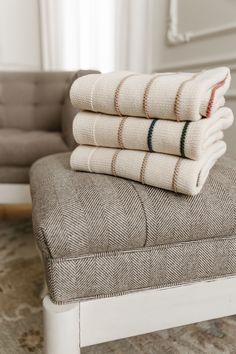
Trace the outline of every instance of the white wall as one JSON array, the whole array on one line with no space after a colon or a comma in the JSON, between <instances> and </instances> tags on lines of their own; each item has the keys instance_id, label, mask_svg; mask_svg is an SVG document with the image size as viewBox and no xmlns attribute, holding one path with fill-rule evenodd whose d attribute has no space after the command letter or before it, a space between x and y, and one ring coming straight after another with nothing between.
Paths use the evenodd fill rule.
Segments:
<instances>
[{"instance_id":1,"label":"white wall","mask_svg":"<svg viewBox=\"0 0 236 354\"><path fill-rule=\"evenodd\" d=\"M152 3L152 54L151 65L153 71L191 70L195 71L204 67L219 66L228 65L232 71L232 83L230 91L227 97L227 103L233 110L236 115L236 17L236 1L226 0L168 0L153 0ZM228 146L228 151L236 157L236 123L235 125L225 133ZM171 5L176 5L176 14L172 6L172 16L170 16Z\"/></svg>"},{"instance_id":2,"label":"white wall","mask_svg":"<svg viewBox=\"0 0 236 354\"><path fill-rule=\"evenodd\" d=\"M39 13L39 0L0 0L0 70L39 70L41 67L41 51L40 36Z\"/></svg>"}]
</instances>

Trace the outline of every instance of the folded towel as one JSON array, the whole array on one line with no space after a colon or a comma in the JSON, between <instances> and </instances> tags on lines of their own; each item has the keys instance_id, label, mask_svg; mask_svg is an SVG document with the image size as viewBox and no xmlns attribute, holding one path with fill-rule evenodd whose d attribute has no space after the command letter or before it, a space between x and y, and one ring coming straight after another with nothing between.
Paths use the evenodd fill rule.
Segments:
<instances>
[{"instance_id":1,"label":"folded towel","mask_svg":"<svg viewBox=\"0 0 236 354\"><path fill-rule=\"evenodd\" d=\"M156 119L148 120L144 118L124 117L120 117L84 111L79 112L75 118L73 124L73 132L75 140L78 144L117 148L155 152L170 154L185 157L196 160L200 159L208 148L218 140L223 138L223 134L222 130L229 128L232 124L234 119L231 109L223 107L218 110L209 118L200 120L196 122L176 122L168 120L158 120Z\"/></svg>"},{"instance_id":2,"label":"folded towel","mask_svg":"<svg viewBox=\"0 0 236 354\"><path fill-rule=\"evenodd\" d=\"M225 103L224 95L228 89L230 84L230 71L226 66L204 71L197 73L162 73L153 75L143 74L138 74L125 71L105 74L95 74L87 75L77 79L73 84L70 91L70 95L72 103L76 108L115 115L167 119L181 121L196 121L202 118L202 116L208 117Z\"/></svg>"},{"instance_id":3,"label":"folded towel","mask_svg":"<svg viewBox=\"0 0 236 354\"><path fill-rule=\"evenodd\" d=\"M205 182L210 170L218 158L222 156L226 150L226 145L223 141L219 140L212 145L206 150L204 155L200 160L196 161L171 155L131 150L125 150L109 148L85 146L78 146L72 153L70 162L72 169L81 171L107 174L130 179L153 186L189 195L195 195L199 193Z\"/></svg>"}]
</instances>

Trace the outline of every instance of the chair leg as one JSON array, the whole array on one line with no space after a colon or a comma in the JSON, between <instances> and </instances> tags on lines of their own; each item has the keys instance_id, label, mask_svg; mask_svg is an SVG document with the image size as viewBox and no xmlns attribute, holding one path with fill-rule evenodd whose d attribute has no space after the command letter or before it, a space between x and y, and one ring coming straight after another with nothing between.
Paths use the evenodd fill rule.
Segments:
<instances>
[{"instance_id":1,"label":"chair leg","mask_svg":"<svg viewBox=\"0 0 236 354\"><path fill-rule=\"evenodd\" d=\"M53 304L48 295L43 300L44 333L44 354L63 354L67 353L74 354L80 354L80 349L79 316L79 303L60 305Z\"/></svg>"}]
</instances>

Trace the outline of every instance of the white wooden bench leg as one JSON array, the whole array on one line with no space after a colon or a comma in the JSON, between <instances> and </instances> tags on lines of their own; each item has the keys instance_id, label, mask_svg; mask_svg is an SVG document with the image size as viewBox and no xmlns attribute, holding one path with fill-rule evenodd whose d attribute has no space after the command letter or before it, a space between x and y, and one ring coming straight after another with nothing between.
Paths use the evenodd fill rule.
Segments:
<instances>
[{"instance_id":1,"label":"white wooden bench leg","mask_svg":"<svg viewBox=\"0 0 236 354\"><path fill-rule=\"evenodd\" d=\"M63 354L67 353L72 354L80 354L80 344L79 321L79 303L70 304L62 305L57 305L53 304L47 295L43 300L44 331L44 354Z\"/></svg>"}]
</instances>

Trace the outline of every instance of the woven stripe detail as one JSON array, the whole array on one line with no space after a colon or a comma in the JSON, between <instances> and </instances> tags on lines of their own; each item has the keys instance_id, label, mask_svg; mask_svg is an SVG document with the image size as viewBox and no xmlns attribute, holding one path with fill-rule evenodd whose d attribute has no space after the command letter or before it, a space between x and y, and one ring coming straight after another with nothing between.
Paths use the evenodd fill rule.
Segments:
<instances>
[{"instance_id":1,"label":"woven stripe detail","mask_svg":"<svg viewBox=\"0 0 236 354\"><path fill-rule=\"evenodd\" d=\"M118 145L121 149L124 149L125 147L123 141L123 135L124 125L127 118L128 117L123 117L125 118L122 118L120 123L119 126L117 135Z\"/></svg>"},{"instance_id":2,"label":"woven stripe detail","mask_svg":"<svg viewBox=\"0 0 236 354\"><path fill-rule=\"evenodd\" d=\"M102 74L98 76L97 81L96 79L91 89L90 98L90 103L91 111L97 112L96 111L94 105L93 99L95 90L96 90L96 86L99 81L103 78L103 75Z\"/></svg>"},{"instance_id":3,"label":"woven stripe detail","mask_svg":"<svg viewBox=\"0 0 236 354\"><path fill-rule=\"evenodd\" d=\"M117 176L116 169L116 163L118 155L120 152L120 150L116 150L113 156L111 164L111 173L113 176Z\"/></svg>"},{"instance_id":4,"label":"woven stripe detail","mask_svg":"<svg viewBox=\"0 0 236 354\"><path fill-rule=\"evenodd\" d=\"M148 99L150 90L153 83L159 76L164 76L159 74L158 74L154 76L149 80L149 81L146 86L144 93L143 100L143 110L146 118L148 119L150 118L148 110Z\"/></svg>"},{"instance_id":5,"label":"woven stripe detail","mask_svg":"<svg viewBox=\"0 0 236 354\"><path fill-rule=\"evenodd\" d=\"M89 172L93 172L91 166L92 158L94 154L97 149L97 147L93 149L90 153L88 157L88 168Z\"/></svg>"},{"instance_id":6,"label":"woven stripe detail","mask_svg":"<svg viewBox=\"0 0 236 354\"><path fill-rule=\"evenodd\" d=\"M208 118L211 114L212 107L214 102L215 94L217 89L223 86L226 80L228 75L227 75L224 80L223 80L219 82L215 85L213 86L211 94L207 108L206 113L206 117Z\"/></svg>"},{"instance_id":7,"label":"woven stripe detail","mask_svg":"<svg viewBox=\"0 0 236 354\"><path fill-rule=\"evenodd\" d=\"M193 80L202 73L200 72L195 74L190 78L186 80L183 81L180 85L177 91L177 92L174 105L174 111L176 118L177 121L179 122L181 120L180 111L180 107L181 97L182 91L185 85L189 82Z\"/></svg>"},{"instance_id":8,"label":"woven stripe detail","mask_svg":"<svg viewBox=\"0 0 236 354\"><path fill-rule=\"evenodd\" d=\"M153 119L150 125L148 132L147 138L147 142L148 148L150 152L153 152L152 143L152 138L154 127L158 120L159 119Z\"/></svg>"},{"instance_id":9,"label":"woven stripe detail","mask_svg":"<svg viewBox=\"0 0 236 354\"><path fill-rule=\"evenodd\" d=\"M196 186L198 187L200 183L201 173L203 171L200 171L197 178Z\"/></svg>"},{"instance_id":10,"label":"woven stripe detail","mask_svg":"<svg viewBox=\"0 0 236 354\"><path fill-rule=\"evenodd\" d=\"M190 121L187 121L184 125L181 136L180 143L180 153L182 157L185 157L185 144L187 132L188 127L190 123Z\"/></svg>"},{"instance_id":11,"label":"woven stripe detail","mask_svg":"<svg viewBox=\"0 0 236 354\"><path fill-rule=\"evenodd\" d=\"M130 74L128 75L123 78L122 79L119 83L115 91L114 100L114 105L116 113L120 116L122 116L122 114L120 110L119 103L119 97L121 88L125 81L129 78L136 75L137 74Z\"/></svg>"},{"instance_id":12,"label":"woven stripe detail","mask_svg":"<svg viewBox=\"0 0 236 354\"><path fill-rule=\"evenodd\" d=\"M179 192L178 191L177 189L178 185L178 176L182 160L182 158L179 158L176 163L173 175L172 184L172 188L175 193Z\"/></svg>"},{"instance_id":13,"label":"woven stripe detail","mask_svg":"<svg viewBox=\"0 0 236 354\"><path fill-rule=\"evenodd\" d=\"M150 154L151 153L146 152L144 156L140 172L140 182L143 184L145 184L145 174L146 168Z\"/></svg>"},{"instance_id":14,"label":"woven stripe detail","mask_svg":"<svg viewBox=\"0 0 236 354\"><path fill-rule=\"evenodd\" d=\"M150 118L148 110L148 103L149 93L152 85L155 80L159 77L172 75L176 75L176 73L174 71L173 73L169 73L157 74L152 77L151 78L148 82L145 89L143 99L143 111L145 115L145 116L148 120Z\"/></svg>"},{"instance_id":15,"label":"woven stripe detail","mask_svg":"<svg viewBox=\"0 0 236 354\"><path fill-rule=\"evenodd\" d=\"M95 118L92 131L94 145L97 146L98 146L98 143L96 137L96 126L97 122L100 117L100 115L97 115Z\"/></svg>"}]
</instances>

